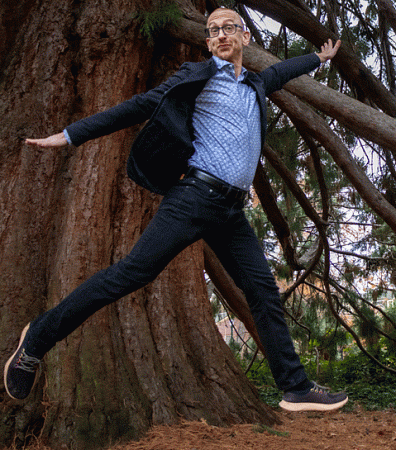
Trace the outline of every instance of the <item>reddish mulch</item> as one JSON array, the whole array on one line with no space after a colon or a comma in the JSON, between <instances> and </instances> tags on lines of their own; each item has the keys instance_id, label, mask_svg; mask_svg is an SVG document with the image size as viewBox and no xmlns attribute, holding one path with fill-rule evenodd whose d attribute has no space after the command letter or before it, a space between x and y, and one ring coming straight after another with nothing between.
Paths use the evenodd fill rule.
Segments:
<instances>
[{"instance_id":1,"label":"reddish mulch","mask_svg":"<svg viewBox=\"0 0 396 450\"><path fill-rule=\"evenodd\" d=\"M141 442L112 447L112 450L248 450L311 450L315 449L326 450L375 450L379 449L396 450L396 413L392 411L371 412L360 410L353 412L317 413L296 413L278 412L283 424L267 429L259 425L236 425L229 428L222 428L211 426L203 422L185 422L176 426L155 426Z\"/></svg>"},{"instance_id":2,"label":"reddish mulch","mask_svg":"<svg viewBox=\"0 0 396 450\"><path fill-rule=\"evenodd\" d=\"M184 422L178 425L168 426L155 426L142 440L114 446L108 450L316 450L396 450L396 414L395 410L383 411L366 411L359 408L353 412L315 413L290 413L279 410L278 414L283 423L270 428L252 424L237 425L227 428L223 428L211 426L204 422ZM37 443L28 450L51 450Z\"/></svg>"}]
</instances>

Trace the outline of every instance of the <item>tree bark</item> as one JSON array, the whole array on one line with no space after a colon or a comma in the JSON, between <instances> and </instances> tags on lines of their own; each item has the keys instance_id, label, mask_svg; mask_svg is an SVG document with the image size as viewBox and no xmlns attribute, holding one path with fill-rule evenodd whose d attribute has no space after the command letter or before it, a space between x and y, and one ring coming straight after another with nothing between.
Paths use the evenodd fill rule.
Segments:
<instances>
[{"instance_id":1,"label":"tree bark","mask_svg":"<svg viewBox=\"0 0 396 450\"><path fill-rule=\"evenodd\" d=\"M287 220L278 206L276 197L274 193L267 175L260 162L256 171L253 185L266 216L273 226L278 239L282 247L283 253L288 265L294 270L300 270L303 268L298 264L298 260L296 252L292 242L292 234Z\"/></svg>"},{"instance_id":2,"label":"tree bark","mask_svg":"<svg viewBox=\"0 0 396 450\"><path fill-rule=\"evenodd\" d=\"M205 270L209 277L223 297L229 310L244 323L247 330L257 345L262 354L265 355L265 351L258 335L258 333L246 299L242 291L237 287L232 279L224 268L211 248L206 244L204 244L204 262Z\"/></svg>"},{"instance_id":3,"label":"tree bark","mask_svg":"<svg viewBox=\"0 0 396 450\"><path fill-rule=\"evenodd\" d=\"M386 18L387 21L392 28L395 33L396 33L396 9L395 7L390 0L376 0L379 12L382 12Z\"/></svg>"},{"instance_id":4,"label":"tree bark","mask_svg":"<svg viewBox=\"0 0 396 450\"><path fill-rule=\"evenodd\" d=\"M0 265L0 358L2 367L14 349L23 326L42 312L53 306L89 276L123 257L131 249L157 208L160 198L141 189L126 178L125 169L128 150L140 127L134 127L86 144L78 149L37 149L24 145L22 138L40 137L59 132L70 122L114 105L161 82L184 61L201 59L201 50L176 42L163 32L151 47L139 33L139 24L132 20L136 10L133 1L117 0L103 8L98 0L75 3L66 0L46 2L25 2L30 14L11 16L19 25L3 45L8 51L0 88L2 127L0 134L0 243L2 250ZM199 242L178 256L151 285L100 311L51 351L45 359L37 387L27 401L16 403L7 397L1 380L2 408L0 427L0 445L24 444L29 436L40 436L55 448L62 446L85 449L101 447L120 439L137 439L154 423L176 423L181 417L191 420L204 419L215 425L243 422L274 423L278 419L260 400L218 332L213 320L203 277L202 247Z\"/></svg>"}]
</instances>

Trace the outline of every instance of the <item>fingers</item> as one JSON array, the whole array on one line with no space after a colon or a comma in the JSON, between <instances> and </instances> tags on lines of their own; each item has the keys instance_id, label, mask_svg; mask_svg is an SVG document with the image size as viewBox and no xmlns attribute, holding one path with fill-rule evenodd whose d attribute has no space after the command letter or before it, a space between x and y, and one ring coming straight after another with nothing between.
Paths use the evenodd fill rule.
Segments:
<instances>
[{"instance_id":1,"label":"fingers","mask_svg":"<svg viewBox=\"0 0 396 450\"><path fill-rule=\"evenodd\" d=\"M340 47L342 42L341 40L337 40L335 46L334 45L334 50L337 52Z\"/></svg>"},{"instance_id":2,"label":"fingers","mask_svg":"<svg viewBox=\"0 0 396 450\"><path fill-rule=\"evenodd\" d=\"M34 145L40 147L46 148L51 147L59 147L67 145L68 143L65 136L63 132L58 134L50 136L46 138L38 139L27 139L26 138L25 143L29 145Z\"/></svg>"},{"instance_id":3,"label":"fingers","mask_svg":"<svg viewBox=\"0 0 396 450\"><path fill-rule=\"evenodd\" d=\"M322 47L321 46L322 51L330 52L334 52L336 53L341 45L341 40L337 40L333 48L333 44L332 39L328 39L328 41L324 43Z\"/></svg>"},{"instance_id":4,"label":"fingers","mask_svg":"<svg viewBox=\"0 0 396 450\"><path fill-rule=\"evenodd\" d=\"M333 58L336 54L341 45L341 40L337 40L334 46L333 47L333 43L331 39L328 39L328 41L324 43L321 47L321 52L318 57L320 57L322 62Z\"/></svg>"},{"instance_id":5,"label":"fingers","mask_svg":"<svg viewBox=\"0 0 396 450\"><path fill-rule=\"evenodd\" d=\"M26 139L25 142L26 144L31 145L35 145L40 147L44 147L46 146L45 141L46 143L46 139Z\"/></svg>"}]
</instances>

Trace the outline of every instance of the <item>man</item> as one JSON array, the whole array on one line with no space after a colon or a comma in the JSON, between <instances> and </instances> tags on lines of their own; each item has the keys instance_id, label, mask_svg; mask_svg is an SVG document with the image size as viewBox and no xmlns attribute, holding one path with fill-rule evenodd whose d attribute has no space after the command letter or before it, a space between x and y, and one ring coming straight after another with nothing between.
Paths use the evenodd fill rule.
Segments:
<instances>
[{"instance_id":1,"label":"man","mask_svg":"<svg viewBox=\"0 0 396 450\"><path fill-rule=\"evenodd\" d=\"M241 18L233 10L219 8L209 16L207 24L207 45L213 56L209 61L184 64L177 73L155 89L136 96L104 112L73 123L62 132L44 139L27 139L26 143L42 147L61 146L71 143L77 146L86 141L150 119L133 144L128 162L128 175L141 185L165 196L158 211L128 256L105 270L100 271L80 286L55 307L36 319L23 330L18 348L8 361L4 373L6 390L12 398L25 399L32 389L40 360L55 344L69 334L97 310L144 286L155 278L172 259L187 246L202 238L209 244L247 298L277 386L285 392L280 406L289 410L330 410L340 408L349 400L345 393L329 394L308 379L293 346L283 315L278 288L257 239L247 221L242 208L255 172L266 130L266 96L279 89L289 80L311 71L335 55L341 43L332 44L330 39L319 52L279 63L259 74L247 72L242 66L243 48L249 44L250 33L245 30Z\"/></svg>"}]
</instances>

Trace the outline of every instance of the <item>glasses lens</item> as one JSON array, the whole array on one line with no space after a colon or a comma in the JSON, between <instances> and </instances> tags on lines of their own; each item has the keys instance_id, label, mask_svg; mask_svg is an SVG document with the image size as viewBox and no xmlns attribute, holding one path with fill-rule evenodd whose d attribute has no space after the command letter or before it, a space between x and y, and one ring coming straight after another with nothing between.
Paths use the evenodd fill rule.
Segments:
<instances>
[{"instance_id":1,"label":"glasses lens","mask_svg":"<svg viewBox=\"0 0 396 450\"><path fill-rule=\"evenodd\" d=\"M236 26L234 25L227 25L223 27L224 34L229 35L235 34L236 30Z\"/></svg>"},{"instance_id":2,"label":"glasses lens","mask_svg":"<svg viewBox=\"0 0 396 450\"><path fill-rule=\"evenodd\" d=\"M219 34L220 28L218 27L213 27L209 28L209 36L212 37L217 37Z\"/></svg>"}]
</instances>

